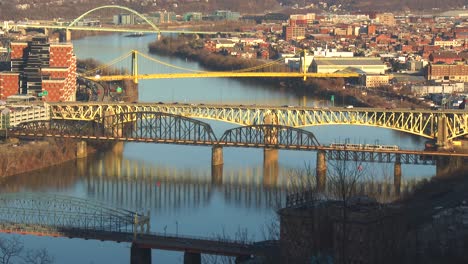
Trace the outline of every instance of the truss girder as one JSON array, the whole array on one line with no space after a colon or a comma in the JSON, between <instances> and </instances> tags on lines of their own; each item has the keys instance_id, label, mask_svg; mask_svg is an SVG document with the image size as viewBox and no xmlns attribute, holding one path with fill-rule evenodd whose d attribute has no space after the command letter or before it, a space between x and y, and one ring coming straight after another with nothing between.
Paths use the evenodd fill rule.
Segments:
<instances>
[{"instance_id":1,"label":"truss girder","mask_svg":"<svg viewBox=\"0 0 468 264\"><path fill-rule=\"evenodd\" d=\"M12 130L13 133L18 132L26 135L37 136L57 136L83 138L116 139L130 139L140 141L152 141L184 144L188 143L201 144L207 144L218 141L210 125L195 119L175 115L167 113L156 112L134 112L132 113L125 113L106 115L94 121L66 120L53 119L48 121L34 121L20 124Z\"/></svg>"},{"instance_id":2,"label":"truss girder","mask_svg":"<svg viewBox=\"0 0 468 264\"><path fill-rule=\"evenodd\" d=\"M445 117L449 140L468 134L468 113L463 111L456 111L405 110L395 109L389 110L370 108L340 109L342 108L321 109L306 107L241 106L223 105L200 105L164 104L114 104L78 103L74 104L66 103L56 103L51 105L52 118L79 120L92 120L106 112L120 113L125 112L162 112L194 118L198 118L216 120L243 125L263 124L266 116L274 114L277 120L277 124L296 128L321 125L355 125L370 126L393 129L433 139L437 138L439 120Z\"/></svg>"},{"instance_id":3,"label":"truss girder","mask_svg":"<svg viewBox=\"0 0 468 264\"><path fill-rule=\"evenodd\" d=\"M147 217L127 210L110 208L103 204L83 199L59 195L47 194L43 193L39 194L25 193L0 194L0 221L3 229L14 226L15 228L56 230L60 231L69 230L87 230L91 231L96 230L114 232L133 231L135 222L135 218L140 219L140 223L148 221Z\"/></svg>"},{"instance_id":4,"label":"truss girder","mask_svg":"<svg viewBox=\"0 0 468 264\"><path fill-rule=\"evenodd\" d=\"M122 113L111 116L104 117L105 136L115 137L116 136L127 138L148 140L178 143L209 143L218 141L210 125L201 121L168 113L156 112L134 112L132 113Z\"/></svg>"},{"instance_id":5,"label":"truss girder","mask_svg":"<svg viewBox=\"0 0 468 264\"><path fill-rule=\"evenodd\" d=\"M359 162L386 163L398 163L402 164L425 165L436 165L436 159L434 156L421 154L409 153L403 153L381 152L363 151L361 152L349 150L330 150L326 152L328 161L329 160L358 161Z\"/></svg>"},{"instance_id":6,"label":"truss girder","mask_svg":"<svg viewBox=\"0 0 468 264\"><path fill-rule=\"evenodd\" d=\"M291 149L300 148L312 148L320 145L314 134L308 131L300 129L278 125L253 125L240 127L227 130L220 139L219 143L226 145L236 145L259 146L270 148L287 148Z\"/></svg>"}]
</instances>

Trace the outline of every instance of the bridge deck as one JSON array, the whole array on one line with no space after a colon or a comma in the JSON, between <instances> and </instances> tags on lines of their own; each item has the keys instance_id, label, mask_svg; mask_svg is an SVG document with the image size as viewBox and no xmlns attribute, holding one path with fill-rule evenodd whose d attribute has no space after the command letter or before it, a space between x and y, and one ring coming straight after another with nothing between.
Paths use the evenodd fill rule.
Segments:
<instances>
[{"instance_id":1,"label":"bridge deck","mask_svg":"<svg viewBox=\"0 0 468 264\"><path fill-rule=\"evenodd\" d=\"M2 225L0 228L0 233L6 233L26 235L44 236L53 237L64 237L119 242L134 243L143 248L159 249L164 250L209 254L229 256L239 256L264 255L265 251L262 247L258 247L251 243L245 243L238 241L223 240L223 239L182 236L171 234L150 233L138 234L135 238L134 233L126 232L113 232L94 230L82 230L78 229L58 230L53 230L46 228L41 228L36 226L32 227L9 226Z\"/></svg>"}]
</instances>

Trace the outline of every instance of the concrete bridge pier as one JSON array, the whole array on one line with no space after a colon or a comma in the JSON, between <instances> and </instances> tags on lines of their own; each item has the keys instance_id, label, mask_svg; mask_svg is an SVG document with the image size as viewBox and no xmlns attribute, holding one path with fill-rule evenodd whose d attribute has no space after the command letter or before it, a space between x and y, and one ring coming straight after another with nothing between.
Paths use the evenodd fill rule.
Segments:
<instances>
[{"instance_id":1,"label":"concrete bridge pier","mask_svg":"<svg viewBox=\"0 0 468 264\"><path fill-rule=\"evenodd\" d=\"M200 253L184 252L184 264L201 264L201 255Z\"/></svg>"},{"instance_id":2,"label":"concrete bridge pier","mask_svg":"<svg viewBox=\"0 0 468 264\"><path fill-rule=\"evenodd\" d=\"M400 196L401 188L401 180L402 172L401 163L401 159L400 155L397 155L396 157L396 161L394 164L394 193L396 197Z\"/></svg>"},{"instance_id":3,"label":"concrete bridge pier","mask_svg":"<svg viewBox=\"0 0 468 264\"><path fill-rule=\"evenodd\" d=\"M211 183L216 186L221 186L223 182L223 164L219 164L221 165L212 165L211 168Z\"/></svg>"},{"instance_id":4,"label":"concrete bridge pier","mask_svg":"<svg viewBox=\"0 0 468 264\"><path fill-rule=\"evenodd\" d=\"M151 264L151 249L149 248L142 248L138 247L138 245L132 242L131 249L130 264Z\"/></svg>"},{"instance_id":5,"label":"concrete bridge pier","mask_svg":"<svg viewBox=\"0 0 468 264\"><path fill-rule=\"evenodd\" d=\"M78 144L77 145L76 156L78 159L87 157L87 142L85 141L80 141L76 143Z\"/></svg>"},{"instance_id":6,"label":"concrete bridge pier","mask_svg":"<svg viewBox=\"0 0 468 264\"><path fill-rule=\"evenodd\" d=\"M212 166L223 165L223 150L222 146L216 145L212 147Z\"/></svg>"},{"instance_id":7,"label":"concrete bridge pier","mask_svg":"<svg viewBox=\"0 0 468 264\"><path fill-rule=\"evenodd\" d=\"M324 192L326 188L326 179L327 175L326 174L327 170L326 151L320 149L317 153L316 172L316 182L317 190L321 192Z\"/></svg>"},{"instance_id":8,"label":"concrete bridge pier","mask_svg":"<svg viewBox=\"0 0 468 264\"><path fill-rule=\"evenodd\" d=\"M266 155L272 155L264 158L263 177L263 182L264 186L276 186L276 185L278 181L279 170L278 157L278 150L274 149L269 149L269 150ZM274 152L268 152L271 151L274 150ZM273 156L276 155L276 157L270 157ZM266 148L265 151L267 150Z\"/></svg>"},{"instance_id":9,"label":"concrete bridge pier","mask_svg":"<svg viewBox=\"0 0 468 264\"><path fill-rule=\"evenodd\" d=\"M436 142L438 149L443 149L448 147L448 131L447 120L446 116L440 116L438 117L439 119L437 125L437 142Z\"/></svg>"}]
</instances>

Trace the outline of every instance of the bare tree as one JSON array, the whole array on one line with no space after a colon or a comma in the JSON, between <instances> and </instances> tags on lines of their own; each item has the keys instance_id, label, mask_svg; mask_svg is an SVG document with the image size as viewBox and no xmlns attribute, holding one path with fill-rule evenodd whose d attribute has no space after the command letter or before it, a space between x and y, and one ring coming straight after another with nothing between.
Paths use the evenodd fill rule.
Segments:
<instances>
[{"instance_id":1,"label":"bare tree","mask_svg":"<svg viewBox=\"0 0 468 264\"><path fill-rule=\"evenodd\" d=\"M221 233L212 235L213 237L221 242L225 241L225 242L233 240L240 243L248 243L253 241L255 237L251 236L250 237L247 229L238 227L236 231L233 236L228 234L224 228L223 228ZM203 262L213 264L219 264L217 263L226 264L236 264L236 258L227 256L213 255L203 255Z\"/></svg>"},{"instance_id":2,"label":"bare tree","mask_svg":"<svg viewBox=\"0 0 468 264\"><path fill-rule=\"evenodd\" d=\"M0 258L1 264L10 264L15 259L20 258L20 256L24 248L24 246L22 242L16 237L14 237L10 239L6 239L0 238Z\"/></svg>"},{"instance_id":3,"label":"bare tree","mask_svg":"<svg viewBox=\"0 0 468 264\"><path fill-rule=\"evenodd\" d=\"M17 237L13 237L9 239L0 238L0 264L20 263L29 264L52 264L54 261L54 259L45 248L33 250L28 250L24 251L24 243Z\"/></svg>"},{"instance_id":4,"label":"bare tree","mask_svg":"<svg viewBox=\"0 0 468 264\"><path fill-rule=\"evenodd\" d=\"M28 250L23 258L23 262L26 264L50 264L54 262L54 259L45 248L41 248L43 249L32 250Z\"/></svg>"},{"instance_id":5,"label":"bare tree","mask_svg":"<svg viewBox=\"0 0 468 264\"><path fill-rule=\"evenodd\" d=\"M332 198L337 200L341 204L339 221L341 225L342 235L340 243L340 251L339 253L342 263L346 262L347 225L348 217L348 207L350 198L358 194L358 186L368 180L365 176L365 170L361 162L355 161L338 160L329 163L328 178L328 191Z\"/></svg>"}]
</instances>

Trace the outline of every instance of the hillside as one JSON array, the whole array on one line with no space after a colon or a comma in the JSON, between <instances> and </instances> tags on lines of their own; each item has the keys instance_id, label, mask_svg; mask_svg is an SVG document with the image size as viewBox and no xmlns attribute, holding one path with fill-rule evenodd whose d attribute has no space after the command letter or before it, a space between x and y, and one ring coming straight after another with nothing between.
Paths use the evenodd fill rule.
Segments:
<instances>
[{"instance_id":1,"label":"hillside","mask_svg":"<svg viewBox=\"0 0 468 264\"><path fill-rule=\"evenodd\" d=\"M321 4L320 9L329 10L330 5L340 6L338 10L344 12L360 12L391 11L410 10L415 11L440 9L441 11L453 8L461 8L467 4L466 0L448 0L444 1L436 0L388 0L384 1L378 0L235 0L157 0L145 0L141 1L131 0L67 0L59 1L43 0L27 1L23 0L13 1L0 0L0 16L3 20L12 19L16 20L26 18L32 19L75 18L87 11L93 8L104 5L119 5L128 7L144 13L160 10L164 10L173 11L179 14L190 11L195 11L202 12L206 14L216 10L228 10L237 11L243 14L260 14L272 12L278 12L283 10L287 13L294 13L315 12L315 9L305 9L301 7L307 6L310 8L312 3L318 8L319 2L327 3L327 7ZM38 10L43 10L43 12L38 12Z\"/></svg>"}]
</instances>

